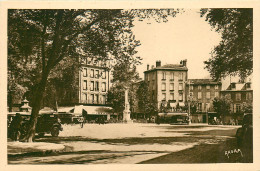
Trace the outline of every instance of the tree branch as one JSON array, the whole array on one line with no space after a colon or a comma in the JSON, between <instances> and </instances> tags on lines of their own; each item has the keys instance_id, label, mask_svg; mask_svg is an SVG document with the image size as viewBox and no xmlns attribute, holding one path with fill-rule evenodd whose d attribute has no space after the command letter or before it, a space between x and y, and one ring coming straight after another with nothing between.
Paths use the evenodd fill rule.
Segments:
<instances>
[{"instance_id":1,"label":"tree branch","mask_svg":"<svg viewBox=\"0 0 260 171\"><path fill-rule=\"evenodd\" d=\"M113 14L117 14L118 12L119 11L116 11L112 12L112 14L108 16L107 14L105 17L100 17L94 20L85 27L73 34L70 39L65 42L61 52L63 52L60 55L55 61L52 66L53 68L56 65L64 58L65 54L66 51L69 45L73 39L81 33L82 33L90 29L91 27L92 26L98 22L104 19L106 19L113 16Z\"/></svg>"}]
</instances>

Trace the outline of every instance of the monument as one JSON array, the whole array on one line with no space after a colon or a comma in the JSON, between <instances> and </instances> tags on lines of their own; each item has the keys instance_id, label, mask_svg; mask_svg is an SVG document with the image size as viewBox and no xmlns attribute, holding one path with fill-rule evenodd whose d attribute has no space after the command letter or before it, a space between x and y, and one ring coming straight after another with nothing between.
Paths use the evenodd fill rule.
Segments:
<instances>
[{"instance_id":1,"label":"monument","mask_svg":"<svg viewBox=\"0 0 260 171\"><path fill-rule=\"evenodd\" d=\"M128 101L128 89L126 89L125 92L125 110L123 112L123 121L126 123L133 123L133 122L130 117L130 112L131 114L130 109L130 105Z\"/></svg>"}]
</instances>

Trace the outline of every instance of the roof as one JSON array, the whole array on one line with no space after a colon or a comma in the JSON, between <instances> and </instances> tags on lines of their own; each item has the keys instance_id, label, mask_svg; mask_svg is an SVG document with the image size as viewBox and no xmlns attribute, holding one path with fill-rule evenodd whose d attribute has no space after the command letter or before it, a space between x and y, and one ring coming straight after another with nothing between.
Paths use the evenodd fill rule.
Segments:
<instances>
[{"instance_id":1,"label":"roof","mask_svg":"<svg viewBox=\"0 0 260 171\"><path fill-rule=\"evenodd\" d=\"M189 82L190 80L190 84L221 84L221 82L220 81L216 81L212 79L188 79Z\"/></svg>"},{"instance_id":2,"label":"roof","mask_svg":"<svg viewBox=\"0 0 260 171\"><path fill-rule=\"evenodd\" d=\"M240 82L234 82L230 83L230 85L226 88L228 89L222 91L252 91L251 87L250 89L248 89L246 88L246 84L249 84L247 83L251 84L251 82L242 83ZM233 84L235 84L235 87L230 86Z\"/></svg>"},{"instance_id":3,"label":"roof","mask_svg":"<svg viewBox=\"0 0 260 171\"><path fill-rule=\"evenodd\" d=\"M143 72L149 72L157 70L170 70L183 71L187 71L188 69L187 67L180 64L167 64L165 65L153 68L149 70Z\"/></svg>"}]
</instances>

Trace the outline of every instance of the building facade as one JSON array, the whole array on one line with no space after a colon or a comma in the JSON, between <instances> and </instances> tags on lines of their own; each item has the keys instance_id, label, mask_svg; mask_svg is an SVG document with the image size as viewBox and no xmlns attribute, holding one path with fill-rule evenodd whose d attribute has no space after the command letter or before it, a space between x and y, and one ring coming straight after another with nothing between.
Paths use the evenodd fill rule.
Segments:
<instances>
[{"instance_id":1,"label":"building facade","mask_svg":"<svg viewBox=\"0 0 260 171\"><path fill-rule=\"evenodd\" d=\"M144 79L145 81L148 85L149 89L149 93L151 93L152 99L152 100L157 102L158 110L160 111L161 106L170 106L170 107L172 111L176 110L177 106L180 107L184 107L185 105L186 97L185 93L185 89L188 77L188 75L187 60L183 60L178 64L169 64L161 66L161 61L157 61L156 63L156 67L149 68L149 65L147 65L147 71L144 72Z\"/></svg>"},{"instance_id":2,"label":"building facade","mask_svg":"<svg viewBox=\"0 0 260 171\"><path fill-rule=\"evenodd\" d=\"M222 83L219 81L215 81L211 79L189 79L187 84L186 85L186 92L187 98L192 105L197 109L195 110L191 110L191 121L194 123L207 123L208 121L207 113L210 112L214 112L213 105L212 103L214 98L219 97L220 97L220 92L222 87Z\"/></svg>"},{"instance_id":3,"label":"building facade","mask_svg":"<svg viewBox=\"0 0 260 171\"><path fill-rule=\"evenodd\" d=\"M105 62L96 62L90 58L87 58L89 59L83 61L81 69L79 71L79 103L84 104L99 104L106 105L107 93L111 84L110 81L110 75L109 71Z\"/></svg>"},{"instance_id":4,"label":"building facade","mask_svg":"<svg viewBox=\"0 0 260 171\"><path fill-rule=\"evenodd\" d=\"M242 111L243 113L242 108L246 105L253 105L253 92L251 82L242 83L240 82L232 82L228 87L226 90L222 90L221 92L221 96L230 99L231 101L232 102L230 107L231 113L236 114L241 114Z\"/></svg>"}]
</instances>

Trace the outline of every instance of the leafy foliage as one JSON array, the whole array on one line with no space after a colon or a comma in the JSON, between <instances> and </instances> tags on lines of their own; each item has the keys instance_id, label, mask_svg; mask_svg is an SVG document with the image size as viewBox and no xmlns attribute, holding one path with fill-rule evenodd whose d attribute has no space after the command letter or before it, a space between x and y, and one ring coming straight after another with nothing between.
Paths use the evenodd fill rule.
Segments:
<instances>
[{"instance_id":1,"label":"leafy foliage","mask_svg":"<svg viewBox=\"0 0 260 171\"><path fill-rule=\"evenodd\" d=\"M243 8L223 8L219 9L201 9L201 16L206 16L206 21L218 32L222 33L222 39L218 46L215 47L211 54L212 58L205 62L206 66L205 68L210 72L212 77L216 79L230 75L239 75L242 79L251 74L253 70L253 9Z\"/></svg>"},{"instance_id":2,"label":"leafy foliage","mask_svg":"<svg viewBox=\"0 0 260 171\"><path fill-rule=\"evenodd\" d=\"M138 101L138 108L144 113L146 117L151 118L149 117L154 116L156 115L158 111L156 102L152 98L150 91L149 93L148 85L145 81L141 82L136 92Z\"/></svg>"},{"instance_id":3,"label":"leafy foliage","mask_svg":"<svg viewBox=\"0 0 260 171\"><path fill-rule=\"evenodd\" d=\"M230 99L225 97L220 97L222 98L214 98L213 103L213 107L215 112L218 114L224 116L222 115L226 115L230 114L231 111L230 110L231 100Z\"/></svg>"},{"instance_id":4,"label":"leafy foliage","mask_svg":"<svg viewBox=\"0 0 260 171\"><path fill-rule=\"evenodd\" d=\"M63 66L68 66L58 64L70 64L69 57L79 62L79 58L92 57L99 61L116 60L115 70L122 71L129 71L129 74L135 72L135 67L134 63L141 60L134 57L135 51L134 49L138 43L135 39L131 32L131 27L133 27L133 21L136 16L142 19L152 16L159 21L161 17L165 23L167 16L175 16L177 12L173 9L167 10L162 9L140 10L136 9L130 10L113 9L109 10L101 9L57 9L40 10L36 9L8 9L8 92L16 92L23 88L23 92L30 91L32 111L32 115L28 132L28 136L25 137L25 141L32 141L35 132L35 128L38 113L41 107L42 101L46 95L45 90L48 87L51 91L46 94L51 94L52 90L56 88L55 86L48 86L51 82L55 82L53 78L65 79L62 75L67 73L58 72L64 70ZM123 80L127 81L131 80L127 75Z\"/></svg>"}]
</instances>

